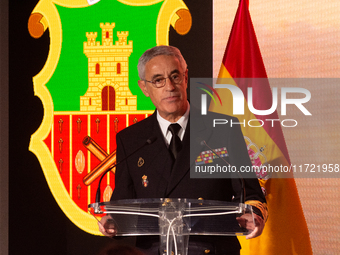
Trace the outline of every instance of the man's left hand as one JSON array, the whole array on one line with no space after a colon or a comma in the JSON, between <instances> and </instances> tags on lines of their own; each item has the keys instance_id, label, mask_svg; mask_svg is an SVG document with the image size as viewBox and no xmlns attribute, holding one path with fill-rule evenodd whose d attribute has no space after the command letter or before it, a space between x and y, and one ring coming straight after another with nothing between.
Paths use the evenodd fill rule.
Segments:
<instances>
[{"instance_id":1,"label":"man's left hand","mask_svg":"<svg viewBox=\"0 0 340 255\"><path fill-rule=\"evenodd\" d=\"M264 228L265 224L264 220L259 215L255 214L253 214L254 219L254 223L249 217L251 217L250 215L246 214L239 217L237 219L238 223L239 221L240 226L249 230L252 230L252 232L246 236L246 239L249 239L254 238L260 236Z\"/></svg>"}]
</instances>

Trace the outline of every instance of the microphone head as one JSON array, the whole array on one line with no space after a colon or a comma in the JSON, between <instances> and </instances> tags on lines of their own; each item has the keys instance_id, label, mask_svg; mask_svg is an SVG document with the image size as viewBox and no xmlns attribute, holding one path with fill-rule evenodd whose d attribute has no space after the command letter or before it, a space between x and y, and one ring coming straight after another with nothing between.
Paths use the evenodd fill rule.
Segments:
<instances>
[{"instance_id":1,"label":"microphone head","mask_svg":"<svg viewBox=\"0 0 340 255\"><path fill-rule=\"evenodd\" d=\"M195 139L196 141L199 145L205 145L206 143L204 139L200 137L198 137Z\"/></svg>"},{"instance_id":2,"label":"microphone head","mask_svg":"<svg viewBox=\"0 0 340 255\"><path fill-rule=\"evenodd\" d=\"M147 139L146 143L149 144L151 144L157 140L157 137L155 136L150 137L149 139Z\"/></svg>"}]
</instances>

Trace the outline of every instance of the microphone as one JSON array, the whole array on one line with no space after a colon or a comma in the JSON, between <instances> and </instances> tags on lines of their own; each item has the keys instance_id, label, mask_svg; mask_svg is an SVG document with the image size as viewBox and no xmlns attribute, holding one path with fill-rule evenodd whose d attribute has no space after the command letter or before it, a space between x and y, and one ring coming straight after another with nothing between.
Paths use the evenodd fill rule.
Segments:
<instances>
[{"instance_id":1,"label":"microphone","mask_svg":"<svg viewBox=\"0 0 340 255\"><path fill-rule=\"evenodd\" d=\"M240 203L244 204L245 200L246 193L244 179L241 174L237 171L238 176L241 182L241 190L240 199ZM206 141L200 138L195 139L198 141L200 145L205 146L211 150L214 154L224 162L231 167L232 167L230 163L223 158L213 149L206 143Z\"/></svg>"},{"instance_id":2,"label":"microphone","mask_svg":"<svg viewBox=\"0 0 340 255\"><path fill-rule=\"evenodd\" d=\"M104 176L112 169L127 159L135 153L147 145L151 144L157 140L157 137L155 136L151 136L153 137L148 138L145 143L141 146L139 147L135 150L120 161L115 163L115 164L109 167L102 175L99 181L98 186L96 193L96 197L95 202L98 203L100 202L101 191L100 188L101 182Z\"/></svg>"}]
</instances>

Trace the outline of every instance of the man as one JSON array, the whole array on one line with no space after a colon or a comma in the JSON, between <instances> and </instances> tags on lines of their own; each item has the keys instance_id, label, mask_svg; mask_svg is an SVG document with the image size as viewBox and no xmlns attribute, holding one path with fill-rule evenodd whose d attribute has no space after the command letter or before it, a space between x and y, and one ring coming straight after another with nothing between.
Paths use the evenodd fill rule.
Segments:
<instances>
[{"instance_id":1,"label":"man","mask_svg":"<svg viewBox=\"0 0 340 255\"><path fill-rule=\"evenodd\" d=\"M189 117L190 105L187 100L188 71L186 62L178 49L170 46L158 46L146 51L141 57L138 64L139 79L138 83L145 96L149 97L157 109L152 116L123 130L116 135L117 145L117 161L119 162L128 155L133 154L126 160L121 162L116 171L116 184L111 200L139 198L182 198L230 201L239 199L241 191L240 179L190 179L190 128ZM236 237L229 237L189 236L189 254L201 254L208 251L212 254L240 254L240 246ZM215 134L209 134L213 141L221 141L227 147L231 164L239 167L243 164L250 165L250 161L242 134L239 127L237 128L222 130L225 138L221 139ZM247 237L252 238L261 234L264 227L264 223L267 216L264 197L257 179L245 179L246 200L251 200L254 206L256 228ZM141 247L146 254L157 254L157 240L153 238L137 238L137 247ZM115 236L115 230L104 228L108 216L104 216L99 226L100 230L105 236ZM132 153L151 137L157 137L155 141L136 153ZM177 122L178 130L174 132L169 126ZM197 153L205 149L201 146L196 147ZM174 142L178 145L177 150L172 150ZM193 140L200 134L191 134Z\"/></svg>"}]
</instances>

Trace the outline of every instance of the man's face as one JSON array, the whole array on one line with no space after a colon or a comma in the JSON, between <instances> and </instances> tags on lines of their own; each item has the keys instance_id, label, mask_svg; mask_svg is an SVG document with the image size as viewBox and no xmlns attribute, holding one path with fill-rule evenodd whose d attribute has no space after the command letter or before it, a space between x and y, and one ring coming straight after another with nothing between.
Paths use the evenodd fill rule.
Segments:
<instances>
[{"instance_id":1,"label":"man's face","mask_svg":"<svg viewBox=\"0 0 340 255\"><path fill-rule=\"evenodd\" d=\"M151 100L156 107L161 116L171 122L176 122L185 112L187 108L187 95L186 91L188 78L187 74L187 70L183 70L178 59L174 56L161 55L153 58L145 65L145 80L152 81L156 78L166 78L176 74L184 75L182 82L179 84L175 84L169 79L165 79L165 86L157 89L152 83L141 80L138 83L145 96L150 97Z\"/></svg>"}]
</instances>

